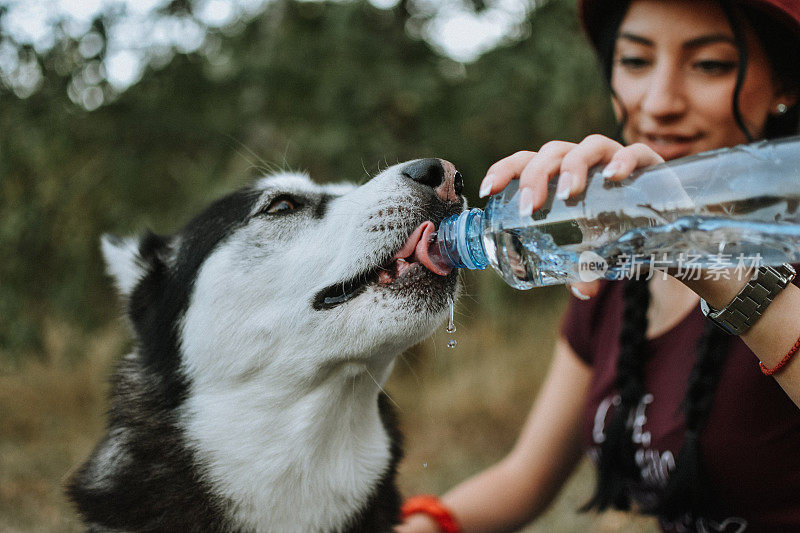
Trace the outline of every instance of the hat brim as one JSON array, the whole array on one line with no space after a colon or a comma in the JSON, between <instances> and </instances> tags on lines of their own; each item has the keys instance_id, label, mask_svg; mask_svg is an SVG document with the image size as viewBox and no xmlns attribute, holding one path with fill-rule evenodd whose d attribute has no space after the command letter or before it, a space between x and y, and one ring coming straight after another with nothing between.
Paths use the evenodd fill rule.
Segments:
<instances>
[{"instance_id":1,"label":"hat brim","mask_svg":"<svg viewBox=\"0 0 800 533\"><path fill-rule=\"evenodd\" d=\"M748 5L762 10L772 18L789 29L800 39L800 1L796 0L738 0L736 4ZM579 17L584 30L593 46L597 49L602 38L601 31L606 25L608 14L607 3L617 0L579 0Z\"/></svg>"}]
</instances>

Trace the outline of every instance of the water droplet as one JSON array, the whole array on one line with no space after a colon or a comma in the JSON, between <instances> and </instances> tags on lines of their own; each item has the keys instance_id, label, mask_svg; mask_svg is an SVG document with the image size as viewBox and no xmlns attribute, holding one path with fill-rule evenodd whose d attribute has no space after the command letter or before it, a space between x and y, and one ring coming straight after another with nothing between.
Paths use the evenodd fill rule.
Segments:
<instances>
[{"instance_id":1,"label":"water droplet","mask_svg":"<svg viewBox=\"0 0 800 533\"><path fill-rule=\"evenodd\" d=\"M457 344L457 341L453 339L450 339L447 344L448 348L455 348Z\"/></svg>"},{"instance_id":2,"label":"water droplet","mask_svg":"<svg viewBox=\"0 0 800 533\"><path fill-rule=\"evenodd\" d=\"M454 300L450 299L450 310L449 319L446 331L451 334L456 332L456 327L454 321Z\"/></svg>"}]
</instances>

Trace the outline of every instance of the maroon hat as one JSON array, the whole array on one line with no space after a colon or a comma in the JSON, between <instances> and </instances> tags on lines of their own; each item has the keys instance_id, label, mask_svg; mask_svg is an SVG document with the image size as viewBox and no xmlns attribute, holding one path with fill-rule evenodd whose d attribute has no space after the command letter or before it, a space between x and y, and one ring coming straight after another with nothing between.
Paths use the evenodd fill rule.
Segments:
<instances>
[{"instance_id":1,"label":"maroon hat","mask_svg":"<svg viewBox=\"0 0 800 533\"><path fill-rule=\"evenodd\" d=\"M760 9L791 30L800 38L800 0L735 0L736 4L748 5ZM583 27L596 49L601 37L599 33L603 26L606 9L608 2L617 0L579 0L579 14Z\"/></svg>"}]
</instances>

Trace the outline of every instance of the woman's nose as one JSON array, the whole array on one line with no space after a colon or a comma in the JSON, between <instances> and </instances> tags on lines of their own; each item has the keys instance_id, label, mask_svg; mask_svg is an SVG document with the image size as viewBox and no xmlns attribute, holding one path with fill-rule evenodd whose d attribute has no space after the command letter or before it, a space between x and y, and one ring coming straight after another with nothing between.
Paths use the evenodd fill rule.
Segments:
<instances>
[{"instance_id":1,"label":"woman's nose","mask_svg":"<svg viewBox=\"0 0 800 533\"><path fill-rule=\"evenodd\" d=\"M654 69L646 88L641 105L642 112L663 120L680 116L686 111L688 102L686 97L684 83L679 70L668 65L662 65Z\"/></svg>"}]
</instances>

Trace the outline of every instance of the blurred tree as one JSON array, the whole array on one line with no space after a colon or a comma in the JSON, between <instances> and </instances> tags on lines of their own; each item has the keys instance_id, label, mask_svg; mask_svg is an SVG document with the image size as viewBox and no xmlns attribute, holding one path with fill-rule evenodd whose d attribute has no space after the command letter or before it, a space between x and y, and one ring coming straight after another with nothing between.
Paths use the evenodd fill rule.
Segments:
<instances>
[{"instance_id":1,"label":"blurred tree","mask_svg":"<svg viewBox=\"0 0 800 533\"><path fill-rule=\"evenodd\" d=\"M467 178L467 193L471 198L488 164L518 149L534 149L550 138L576 139L592 131L609 131L610 119L604 86L577 25L574 0L552 0L537 7L521 25L523 38L491 51L468 65L438 55L425 41L410 37L407 28L415 11L411 0L380 10L364 0L325 2L274 0L263 13L232 30L207 28L203 46L192 52L167 55L169 63L150 62L138 83L117 95L100 74L109 14L94 22L90 31L102 40L93 44L64 30L57 33L58 44L44 54L23 45L17 49L20 64L34 62L41 74L36 91L24 98L7 82L0 87L0 320L0 348L5 356L34 352L48 320L67 321L88 329L112 318L116 307L102 273L97 243L101 232L132 233L150 227L160 233L173 231L206 201L260 173L279 168L304 169L318 180L364 180L378 169L409 158L436 156L453 160ZM184 1L167 5L172 14L191 10L191 3ZM106 103L87 112L86 98ZM480 290L503 291L488 281Z\"/></svg>"}]
</instances>

